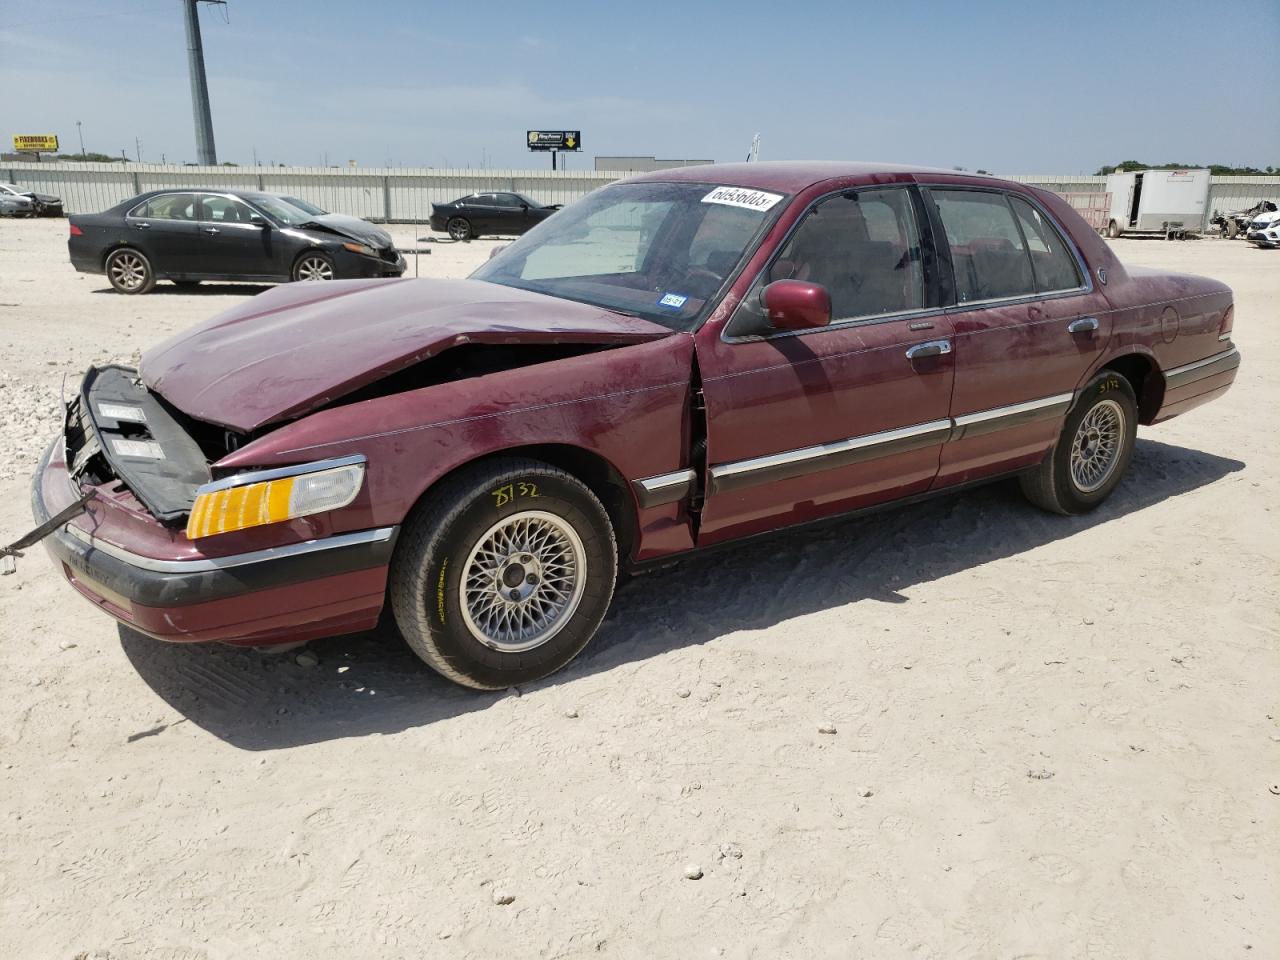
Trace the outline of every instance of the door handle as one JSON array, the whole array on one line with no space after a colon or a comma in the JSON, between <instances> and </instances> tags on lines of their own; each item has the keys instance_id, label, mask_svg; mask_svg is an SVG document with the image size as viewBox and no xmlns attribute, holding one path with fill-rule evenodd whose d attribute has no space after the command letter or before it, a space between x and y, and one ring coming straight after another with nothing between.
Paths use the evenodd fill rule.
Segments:
<instances>
[{"instance_id":1,"label":"door handle","mask_svg":"<svg viewBox=\"0 0 1280 960\"><path fill-rule=\"evenodd\" d=\"M936 340L922 343L910 347L906 352L906 356L909 361L950 354L953 350L950 340Z\"/></svg>"},{"instance_id":2,"label":"door handle","mask_svg":"<svg viewBox=\"0 0 1280 960\"><path fill-rule=\"evenodd\" d=\"M211 235L217 235L220 231L215 227L210 227L208 228L204 228L204 232Z\"/></svg>"},{"instance_id":3,"label":"door handle","mask_svg":"<svg viewBox=\"0 0 1280 960\"><path fill-rule=\"evenodd\" d=\"M1068 332L1072 334L1087 333L1091 333L1097 331L1099 327L1099 322L1097 318L1091 317L1075 319L1068 326Z\"/></svg>"},{"instance_id":4,"label":"door handle","mask_svg":"<svg viewBox=\"0 0 1280 960\"><path fill-rule=\"evenodd\" d=\"M133 224L135 229L150 229L150 224L146 222L139 222Z\"/></svg>"}]
</instances>

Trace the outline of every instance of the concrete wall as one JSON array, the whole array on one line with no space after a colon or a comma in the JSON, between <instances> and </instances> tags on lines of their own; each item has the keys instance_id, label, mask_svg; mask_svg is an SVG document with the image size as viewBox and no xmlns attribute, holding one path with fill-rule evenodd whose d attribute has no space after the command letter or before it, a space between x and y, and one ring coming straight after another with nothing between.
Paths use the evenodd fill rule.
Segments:
<instances>
[{"instance_id":1,"label":"concrete wall","mask_svg":"<svg viewBox=\"0 0 1280 960\"><path fill-rule=\"evenodd\" d=\"M450 170L427 168L218 167L121 163L7 163L0 164L0 177L28 189L62 196L67 213L99 212L144 191L168 187L224 188L296 194L329 210L375 220L414 222L427 220L432 202L446 202L473 192L489 190L515 190L543 203L570 203L602 185L624 176L626 171ZM1262 199L1280 199L1280 176L1212 177L1205 224L1214 212L1248 207ZM1001 175L1008 179L1036 185L1061 193L1102 192L1105 188L1106 177L1058 175Z\"/></svg>"}]
</instances>

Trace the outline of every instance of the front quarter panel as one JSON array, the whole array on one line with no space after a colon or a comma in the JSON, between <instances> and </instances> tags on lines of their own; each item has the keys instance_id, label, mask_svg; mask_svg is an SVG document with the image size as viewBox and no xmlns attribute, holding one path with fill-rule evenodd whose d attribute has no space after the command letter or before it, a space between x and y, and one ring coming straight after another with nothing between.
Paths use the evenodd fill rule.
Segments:
<instances>
[{"instance_id":1,"label":"front quarter panel","mask_svg":"<svg viewBox=\"0 0 1280 960\"><path fill-rule=\"evenodd\" d=\"M658 340L427 387L320 411L272 432L219 462L218 469L280 466L357 453L367 455L366 496L332 517L335 532L400 524L423 495L444 476L475 459L524 447L551 444L582 449L606 461L627 484L639 534L635 559L691 547L687 522L678 503L640 510L629 490L631 481L688 467L690 384L693 344L690 335L677 334Z\"/></svg>"}]
</instances>

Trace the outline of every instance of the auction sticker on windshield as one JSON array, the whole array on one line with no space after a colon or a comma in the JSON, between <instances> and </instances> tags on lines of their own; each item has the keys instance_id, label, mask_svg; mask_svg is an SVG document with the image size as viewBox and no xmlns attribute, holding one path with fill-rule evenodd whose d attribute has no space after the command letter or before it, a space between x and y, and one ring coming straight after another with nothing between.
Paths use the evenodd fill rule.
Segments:
<instances>
[{"instance_id":1,"label":"auction sticker on windshield","mask_svg":"<svg viewBox=\"0 0 1280 960\"><path fill-rule=\"evenodd\" d=\"M742 208L763 211L768 210L779 201L783 199L782 195L744 188L726 186L717 188L702 198L702 203L713 203L729 205Z\"/></svg>"}]
</instances>

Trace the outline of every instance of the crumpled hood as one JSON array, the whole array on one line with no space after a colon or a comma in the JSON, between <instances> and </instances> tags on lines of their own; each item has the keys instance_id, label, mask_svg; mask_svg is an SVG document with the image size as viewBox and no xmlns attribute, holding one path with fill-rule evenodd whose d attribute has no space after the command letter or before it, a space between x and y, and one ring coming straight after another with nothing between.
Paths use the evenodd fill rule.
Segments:
<instances>
[{"instance_id":1,"label":"crumpled hood","mask_svg":"<svg viewBox=\"0 0 1280 960\"><path fill-rule=\"evenodd\" d=\"M188 416L240 432L295 418L457 345L469 343L518 344L584 343L605 345L652 340L672 334L666 327L592 306L480 281L460 280L369 279L281 285L165 341L143 354L139 373L146 385Z\"/></svg>"},{"instance_id":2,"label":"crumpled hood","mask_svg":"<svg viewBox=\"0 0 1280 960\"><path fill-rule=\"evenodd\" d=\"M392 246L392 238L386 230L359 218L338 214L326 214L313 218L313 221L334 232L378 249L382 249ZM318 232L315 227L301 227L300 229Z\"/></svg>"}]
</instances>

